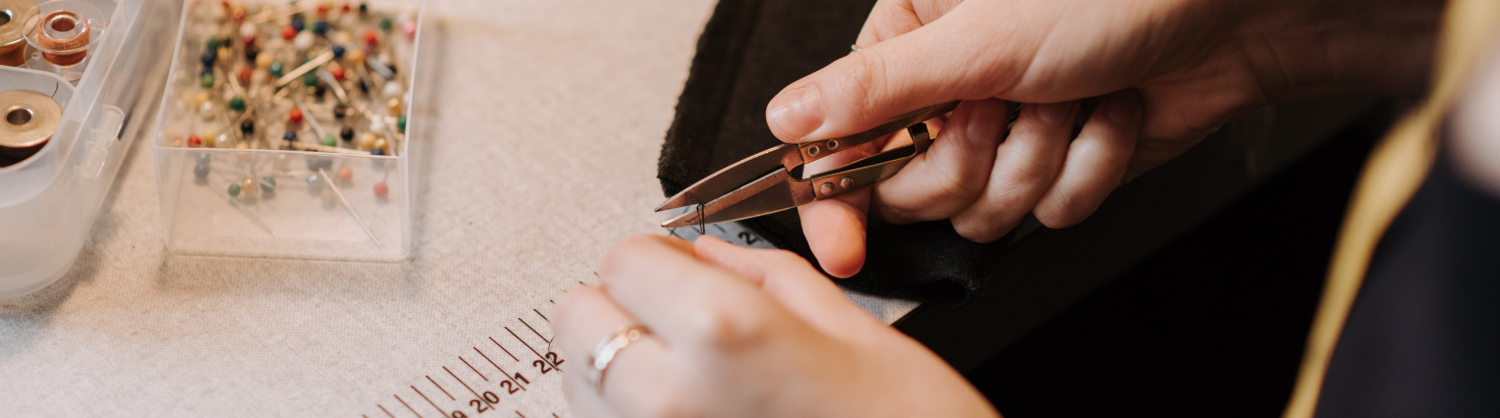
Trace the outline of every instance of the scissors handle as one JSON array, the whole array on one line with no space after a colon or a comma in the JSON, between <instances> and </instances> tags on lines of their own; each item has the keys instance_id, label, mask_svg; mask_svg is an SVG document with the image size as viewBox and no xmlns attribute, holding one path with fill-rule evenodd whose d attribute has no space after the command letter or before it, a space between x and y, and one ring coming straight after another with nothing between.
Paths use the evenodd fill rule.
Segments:
<instances>
[{"instance_id":1,"label":"scissors handle","mask_svg":"<svg viewBox=\"0 0 1500 418\"><path fill-rule=\"evenodd\" d=\"M804 164L809 163L844 150L862 145L909 127L950 112L956 108L960 101L953 101L920 109L897 116L870 130L844 137L799 144L801 157Z\"/></svg>"},{"instance_id":2,"label":"scissors handle","mask_svg":"<svg viewBox=\"0 0 1500 418\"><path fill-rule=\"evenodd\" d=\"M831 197L875 183L893 176L903 168L913 157L926 151L932 141L926 123L920 121L906 128L912 139L911 144L870 156L835 170L818 174L807 180L812 186L815 198L819 200Z\"/></svg>"}]
</instances>

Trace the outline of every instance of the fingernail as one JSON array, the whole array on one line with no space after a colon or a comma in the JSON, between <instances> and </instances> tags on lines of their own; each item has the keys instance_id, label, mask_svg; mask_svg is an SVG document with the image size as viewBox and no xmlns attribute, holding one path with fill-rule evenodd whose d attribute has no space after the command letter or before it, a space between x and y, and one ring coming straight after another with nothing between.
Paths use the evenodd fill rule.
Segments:
<instances>
[{"instance_id":1,"label":"fingernail","mask_svg":"<svg viewBox=\"0 0 1500 418\"><path fill-rule=\"evenodd\" d=\"M1073 102L1066 102L1064 103L1059 103L1041 104L1035 105L1037 117L1043 122L1050 125L1057 125L1066 122L1066 118L1072 114Z\"/></svg>"},{"instance_id":2,"label":"fingernail","mask_svg":"<svg viewBox=\"0 0 1500 418\"><path fill-rule=\"evenodd\" d=\"M772 101L767 117L767 121L772 130L785 138L795 141L799 141L822 126L825 115L818 86L809 84L792 91L778 96Z\"/></svg>"},{"instance_id":3,"label":"fingernail","mask_svg":"<svg viewBox=\"0 0 1500 418\"><path fill-rule=\"evenodd\" d=\"M981 101L970 102L972 107L970 111L966 132L970 144L992 144L995 138L999 136L1009 111L1006 104L997 100L983 100Z\"/></svg>"},{"instance_id":4,"label":"fingernail","mask_svg":"<svg viewBox=\"0 0 1500 418\"><path fill-rule=\"evenodd\" d=\"M1119 124L1129 124L1134 122L1140 110L1140 106L1125 95L1133 95L1136 93L1128 92L1118 93L1110 98L1107 104L1109 108L1107 112L1110 119Z\"/></svg>"}]
</instances>

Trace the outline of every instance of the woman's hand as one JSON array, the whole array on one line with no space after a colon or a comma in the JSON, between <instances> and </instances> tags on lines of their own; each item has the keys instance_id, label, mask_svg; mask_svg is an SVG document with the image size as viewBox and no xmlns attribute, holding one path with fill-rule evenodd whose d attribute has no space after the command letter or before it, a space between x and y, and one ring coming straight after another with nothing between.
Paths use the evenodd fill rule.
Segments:
<instances>
[{"instance_id":1,"label":"woman's hand","mask_svg":"<svg viewBox=\"0 0 1500 418\"><path fill-rule=\"evenodd\" d=\"M599 271L601 286L573 288L558 300L553 312L560 349L576 368L565 374L565 392L577 415L589 417L817 417L840 416L881 417L941 416L946 417L994 417L998 415L963 378L929 350L867 314L802 259L785 251L740 248L705 235L695 243L654 236L637 236L615 246L607 255ZM626 325L647 327L652 332L620 350L608 368L598 393L586 381L589 357L598 343Z\"/></svg>"},{"instance_id":2,"label":"woman's hand","mask_svg":"<svg viewBox=\"0 0 1500 418\"><path fill-rule=\"evenodd\" d=\"M952 113L929 152L913 159L899 174L873 187L799 207L809 244L827 273L843 278L857 273L864 260L864 231L867 211L895 223L950 219L958 233L979 243L997 240L1032 212L1046 227L1067 227L1087 218L1116 186L1182 153L1235 116L1264 105L1303 98L1347 94L1384 94L1420 91L1430 59L1433 38L1443 2L1438 0L1243 1L1239 0L882 0L875 7L856 42L862 49L787 87L768 104L767 119L773 133L785 142L803 142L845 136L871 128L893 116L925 106L956 100L967 101ZM863 156L854 151L813 163L807 172L816 173ZM1073 134L1082 98L1101 98L1075 139ZM1009 137L1003 137L1007 102L1026 103Z\"/></svg>"}]
</instances>

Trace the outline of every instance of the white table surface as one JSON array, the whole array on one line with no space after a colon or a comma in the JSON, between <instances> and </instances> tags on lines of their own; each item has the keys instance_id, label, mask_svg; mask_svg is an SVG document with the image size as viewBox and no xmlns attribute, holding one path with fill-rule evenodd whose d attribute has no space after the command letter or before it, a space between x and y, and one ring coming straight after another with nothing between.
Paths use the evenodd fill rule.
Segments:
<instances>
[{"instance_id":1,"label":"white table surface","mask_svg":"<svg viewBox=\"0 0 1500 418\"><path fill-rule=\"evenodd\" d=\"M715 4L709 0L469 0L435 1L427 7L437 23L423 36L439 36L439 50L422 52L439 66L430 88L439 100L415 115L430 120L412 156L417 164L414 255L408 264L355 263L168 255L164 249L150 143L137 139L74 267L59 283L30 296L0 301L0 416L386 416L437 416L436 409L465 410L467 416L568 416L555 372L541 376L508 328L542 350L546 347L520 321L550 338L542 316L554 294L591 278L598 259L611 244L634 233L663 233L651 209L663 198L655 174L658 153L700 33ZM443 367L482 390L502 391L471 373L463 362L484 363L476 347L503 368L530 376L531 388L519 395L502 394L498 409L481 415L464 404L469 397ZM863 306L889 322L915 307L914 303L851 295ZM498 352L490 338L510 347L516 361ZM473 366L499 380L485 363Z\"/></svg>"}]
</instances>

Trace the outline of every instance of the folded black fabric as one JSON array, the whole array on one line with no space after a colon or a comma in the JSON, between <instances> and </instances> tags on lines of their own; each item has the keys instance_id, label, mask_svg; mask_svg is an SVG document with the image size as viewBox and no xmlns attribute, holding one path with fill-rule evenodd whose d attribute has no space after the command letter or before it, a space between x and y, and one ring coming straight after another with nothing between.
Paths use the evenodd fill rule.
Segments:
<instances>
[{"instance_id":1,"label":"folded black fabric","mask_svg":"<svg viewBox=\"0 0 1500 418\"><path fill-rule=\"evenodd\" d=\"M660 158L658 177L668 197L719 169L755 153L781 143L766 128L765 106L783 87L847 54L875 1L864 0L721 0L698 42L697 51ZM868 234L868 258L861 272L849 280L836 281L842 286L875 294L903 297L953 306L967 300L983 283L990 264L1015 240L1008 237L991 244L975 244L956 234L948 220L910 225L890 225L871 218ZM794 210L740 222L746 227L778 246L814 261Z\"/></svg>"}]
</instances>

